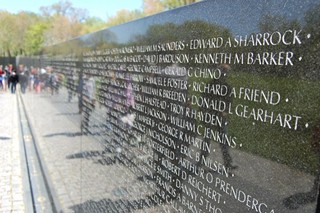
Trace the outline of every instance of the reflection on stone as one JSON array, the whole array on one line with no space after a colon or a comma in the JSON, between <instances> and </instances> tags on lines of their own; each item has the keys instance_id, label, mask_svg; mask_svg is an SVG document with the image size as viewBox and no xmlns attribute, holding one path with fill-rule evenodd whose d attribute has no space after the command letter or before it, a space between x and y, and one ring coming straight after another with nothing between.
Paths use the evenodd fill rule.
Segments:
<instances>
[{"instance_id":1,"label":"reflection on stone","mask_svg":"<svg viewBox=\"0 0 320 213\"><path fill-rule=\"evenodd\" d=\"M232 212L290 212L294 209L304 212L315 212L319 186L319 132L316 128L320 107L319 75L315 70L319 70L318 47L319 4L315 1L259 1L253 4L243 1L205 1L81 37L64 44L46 48L43 63L50 64L54 72L65 77L59 88L59 93L49 97L53 104L60 107L59 119L65 118L75 121L79 130L74 133L67 130L43 135L48 139L63 135L66 139L81 135L81 150L72 151L65 155L66 164L81 161L81 181L77 182L81 189L81 200L67 207L75 212Z\"/></svg>"},{"instance_id":2,"label":"reflection on stone","mask_svg":"<svg viewBox=\"0 0 320 213\"><path fill-rule=\"evenodd\" d=\"M82 135L81 132L74 132L76 133L68 132L64 132L60 133L56 133L52 134L44 135L44 137L54 137L59 136L74 137L80 136Z\"/></svg>"},{"instance_id":3,"label":"reflection on stone","mask_svg":"<svg viewBox=\"0 0 320 213\"><path fill-rule=\"evenodd\" d=\"M316 200L317 194L317 190L305 193L299 193L291 196L287 198L283 201L283 204L289 209L297 209L301 206L311 203L315 202Z\"/></svg>"}]
</instances>

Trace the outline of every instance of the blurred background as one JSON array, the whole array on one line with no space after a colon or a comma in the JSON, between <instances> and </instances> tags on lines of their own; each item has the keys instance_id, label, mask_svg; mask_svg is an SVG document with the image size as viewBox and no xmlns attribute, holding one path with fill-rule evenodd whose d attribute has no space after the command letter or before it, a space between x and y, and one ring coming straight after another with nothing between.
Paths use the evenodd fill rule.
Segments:
<instances>
[{"instance_id":1,"label":"blurred background","mask_svg":"<svg viewBox=\"0 0 320 213\"><path fill-rule=\"evenodd\" d=\"M78 36L93 32L116 25L178 7L201 1L199 0L126 0L112 1L80 0L42 1L38 0L28 1L24 1L14 0L8 1L0 0L0 57L5 57L26 56L35 54L40 51L42 47L48 46L62 42Z\"/></svg>"}]
</instances>

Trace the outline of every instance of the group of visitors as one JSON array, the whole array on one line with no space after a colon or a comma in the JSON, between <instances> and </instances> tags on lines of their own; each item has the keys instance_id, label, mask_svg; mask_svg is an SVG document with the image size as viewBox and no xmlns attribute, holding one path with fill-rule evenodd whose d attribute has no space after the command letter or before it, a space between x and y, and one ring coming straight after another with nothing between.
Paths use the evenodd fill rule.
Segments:
<instances>
[{"instance_id":1,"label":"group of visitors","mask_svg":"<svg viewBox=\"0 0 320 213\"><path fill-rule=\"evenodd\" d=\"M19 78L12 64L10 64L3 67L3 65L0 65L0 90L3 91L7 91L9 87L9 91L11 91L11 93L15 93L16 89L16 86L19 81Z\"/></svg>"},{"instance_id":2,"label":"group of visitors","mask_svg":"<svg viewBox=\"0 0 320 213\"><path fill-rule=\"evenodd\" d=\"M39 93L42 91L50 91L51 94L58 93L59 89L59 76L54 73L51 67L42 68L38 68L32 67L29 68L23 65L18 65L17 71L12 64L4 66L0 64L0 91L10 91L13 95L16 91L17 85L19 82L21 93L24 94L27 90L31 92L33 91Z\"/></svg>"}]
</instances>

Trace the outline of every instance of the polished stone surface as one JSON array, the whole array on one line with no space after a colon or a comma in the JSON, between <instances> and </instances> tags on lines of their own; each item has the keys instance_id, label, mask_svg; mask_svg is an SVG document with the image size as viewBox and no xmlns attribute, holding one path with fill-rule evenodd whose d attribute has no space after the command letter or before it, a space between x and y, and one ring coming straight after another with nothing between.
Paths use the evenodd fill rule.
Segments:
<instances>
[{"instance_id":1,"label":"polished stone surface","mask_svg":"<svg viewBox=\"0 0 320 213\"><path fill-rule=\"evenodd\" d=\"M59 178L53 179L53 186L58 188L58 196L68 195L61 208L77 212L232 212L292 212L316 212L319 189L320 124L319 43L320 5L318 1L217 0L201 2L141 19L84 36L46 49L41 57L33 59L21 58L21 64L47 67L47 78L54 77L57 81L42 92L51 94L44 99L38 94L29 99L29 108L40 114L41 106L31 107L34 103L51 104L56 108L46 113L50 118L33 122L46 133L42 135L44 142L41 146L48 151L48 156L56 157L57 168L50 166L51 158L45 157L50 169L59 173ZM59 179L64 179L64 186L59 185ZM54 125L55 131L49 127Z\"/></svg>"}]
</instances>

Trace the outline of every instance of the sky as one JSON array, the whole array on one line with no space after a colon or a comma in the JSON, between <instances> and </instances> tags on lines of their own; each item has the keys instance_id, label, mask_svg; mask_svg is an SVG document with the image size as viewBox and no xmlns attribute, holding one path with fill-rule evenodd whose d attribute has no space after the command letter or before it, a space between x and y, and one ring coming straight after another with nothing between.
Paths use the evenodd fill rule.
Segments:
<instances>
[{"instance_id":1,"label":"sky","mask_svg":"<svg viewBox=\"0 0 320 213\"><path fill-rule=\"evenodd\" d=\"M101 20L106 20L107 18L116 14L116 12L122 9L133 10L140 9L142 8L143 0L69 0L72 4L72 6L76 8L87 9L90 17L97 17L103 19ZM50 6L56 3L60 2L60 0L0 0L0 10L5 10L11 13L17 13L21 11L28 11L38 13L40 13L40 6Z\"/></svg>"}]
</instances>

